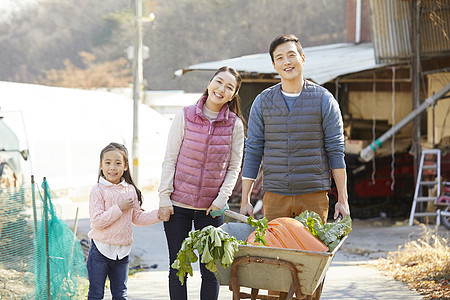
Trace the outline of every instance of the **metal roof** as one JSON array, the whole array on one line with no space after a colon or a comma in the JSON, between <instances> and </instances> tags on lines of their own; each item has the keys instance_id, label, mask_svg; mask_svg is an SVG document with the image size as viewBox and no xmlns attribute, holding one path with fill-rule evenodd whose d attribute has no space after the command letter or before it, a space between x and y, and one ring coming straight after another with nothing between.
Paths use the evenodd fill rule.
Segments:
<instances>
[{"instance_id":1,"label":"metal roof","mask_svg":"<svg viewBox=\"0 0 450 300\"><path fill-rule=\"evenodd\" d=\"M377 64L375 61L374 49L372 43L353 44L347 43L341 43L327 45L303 48L306 59L303 71L304 77L313 81L319 84L323 84L341 76L366 70L378 68L385 66L387 64ZM222 60L195 64L183 69L177 70L174 75L179 76L191 71L214 71L223 66L229 66L234 68L239 71L242 75L253 75L268 74L277 75L272 65L269 53L261 53Z\"/></svg>"},{"instance_id":2,"label":"metal roof","mask_svg":"<svg viewBox=\"0 0 450 300\"><path fill-rule=\"evenodd\" d=\"M411 4L416 2L399 0L373 0L369 2L370 8L370 21L372 28L372 37L375 47L375 54L377 61L384 62L396 62L409 61L411 54L411 33L413 25L411 19ZM417 1L418 6L420 2L420 22L418 25L420 32L417 37L420 41L420 49L422 57L448 56L450 52L450 44L446 33L450 31L450 1L443 1L440 5L434 0Z\"/></svg>"}]
</instances>

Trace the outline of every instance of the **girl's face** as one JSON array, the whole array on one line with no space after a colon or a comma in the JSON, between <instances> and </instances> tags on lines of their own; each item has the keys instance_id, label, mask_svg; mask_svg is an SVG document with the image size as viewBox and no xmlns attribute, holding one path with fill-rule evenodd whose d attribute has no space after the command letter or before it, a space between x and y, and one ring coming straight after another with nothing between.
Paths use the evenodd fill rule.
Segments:
<instances>
[{"instance_id":1,"label":"girl's face","mask_svg":"<svg viewBox=\"0 0 450 300\"><path fill-rule=\"evenodd\" d=\"M118 150L113 150L104 153L102 159L100 163L100 167L106 179L113 184L117 184L121 182L121 178L123 174L128 168L128 166L124 159L123 154Z\"/></svg>"},{"instance_id":2,"label":"girl's face","mask_svg":"<svg viewBox=\"0 0 450 300\"><path fill-rule=\"evenodd\" d=\"M228 72L221 72L216 75L208 84L207 88L208 92L208 97L205 104L208 109L215 112L219 112L223 105L228 102L232 100L235 94L237 82L234 76Z\"/></svg>"}]
</instances>

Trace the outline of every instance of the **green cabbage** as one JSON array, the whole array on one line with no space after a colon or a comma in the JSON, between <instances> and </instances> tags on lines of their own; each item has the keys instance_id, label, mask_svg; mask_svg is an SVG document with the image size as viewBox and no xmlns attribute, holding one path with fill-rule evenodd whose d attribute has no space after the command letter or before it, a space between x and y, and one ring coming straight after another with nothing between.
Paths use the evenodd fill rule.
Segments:
<instances>
[{"instance_id":1,"label":"green cabbage","mask_svg":"<svg viewBox=\"0 0 450 300\"><path fill-rule=\"evenodd\" d=\"M298 216L294 218L301 222L311 233L328 246L330 252L332 252L337 246L343 237L350 233L352 230L352 221L349 215L346 216L341 220L337 222L331 223L322 224L322 221L320 217L317 213L313 212L304 211Z\"/></svg>"},{"instance_id":2,"label":"green cabbage","mask_svg":"<svg viewBox=\"0 0 450 300\"><path fill-rule=\"evenodd\" d=\"M193 270L191 264L199 260L194 250L197 250L201 257L200 261L206 264L205 267L212 272L217 271L216 262L218 260L224 268L225 268L231 265L234 259L234 253L238 251L240 242L236 240L236 238L231 236L220 228L210 225L200 230L191 231L188 236L183 242L180 249L177 254L177 258L170 267L178 270L177 275L181 283L184 284L185 276L189 275L193 277Z\"/></svg>"}]
</instances>

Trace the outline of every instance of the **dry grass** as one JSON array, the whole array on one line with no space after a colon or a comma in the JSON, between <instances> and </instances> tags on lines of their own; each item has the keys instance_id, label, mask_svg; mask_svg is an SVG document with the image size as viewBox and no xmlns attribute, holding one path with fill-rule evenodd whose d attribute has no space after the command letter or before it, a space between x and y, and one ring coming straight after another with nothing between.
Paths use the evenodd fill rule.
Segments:
<instances>
[{"instance_id":1,"label":"dry grass","mask_svg":"<svg viewBox=\"0 0 450 300\"><path fill-rule=\"evenodd\" d=\"M15 270L9 269L0 269L0 299L9 299L13 300L18 299L24 299L33 292L34 288L34 274L27 272L20 272Z\"/></svg>"},{"instance_id":2,"label":"dry grass","mask_svg":"<svg viewBox=\"0 0 450 300\"><path fill-rule=\"evenodd\" d=\"M450 299L450 287L449 283L450 277L450 249L448 239L442 237L437 234L437 229L430 229L423 225L424 231L421 237L417 240L408 242L404 245L399 247L398 251L388 253L387 258L377 260L377 267L382 270L395 279L406 283L409 288L415 290L422 295L426 299Z\"/></svg>"}]
</instances>

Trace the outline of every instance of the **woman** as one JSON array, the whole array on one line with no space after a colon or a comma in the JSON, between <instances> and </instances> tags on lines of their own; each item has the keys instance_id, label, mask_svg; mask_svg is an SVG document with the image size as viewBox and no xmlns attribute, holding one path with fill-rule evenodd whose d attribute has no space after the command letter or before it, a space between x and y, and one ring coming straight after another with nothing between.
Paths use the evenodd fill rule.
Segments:
<instances>
[{"instance_id":1,"label":"woman","mask_svg":"<svg viewBox=\"0 0 450 300\"><path fill-rule=\"evenodd\" d=\"M218 227L223 223L223 216L212 217L210 212L220 210L225 206L238 178L242 159L244 139L244 124L240 111L240 100L238 93L242 79L237 71L229 67L221 67L215 73L209 82L205 91L196 105L187 106L177 113L169 133L166 154L163 162L161 184L159 190L160 204L159 212L162 218L168 212L172 215L169 221L163 223L168 245L170 266L174 262L182 243L192 228L193 223L196 230L211 225ZM204 300L218 299L219 285L213 273L206 269L204 264L200 264L200 268L202 279L200 298ZM169 276L169 291L171 300L187 299L187 291L186 286L181 284L176 274L177 270L170 267Z\"/></svg>"}]
</instances>

